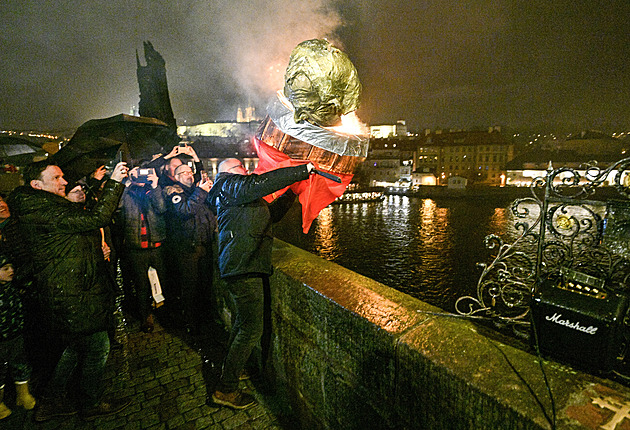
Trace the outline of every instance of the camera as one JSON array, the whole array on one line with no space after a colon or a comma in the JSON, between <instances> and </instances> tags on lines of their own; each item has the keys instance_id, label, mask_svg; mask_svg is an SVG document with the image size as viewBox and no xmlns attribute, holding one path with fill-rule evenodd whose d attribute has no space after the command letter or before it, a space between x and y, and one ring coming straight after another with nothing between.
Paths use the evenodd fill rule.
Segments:
<instances>
[{"instance_id":1,"label":"camera","mask_svg":"<svg viewBox=\"0 0 630 430\"><path fill-rule=\"evenodd\" d=\"M138 169L138 175L134 182L141 183L149 183L150 181L148 178L148 176L154 173L154 169L152 168L142 168Z\"/></svg>"}]
</instances>

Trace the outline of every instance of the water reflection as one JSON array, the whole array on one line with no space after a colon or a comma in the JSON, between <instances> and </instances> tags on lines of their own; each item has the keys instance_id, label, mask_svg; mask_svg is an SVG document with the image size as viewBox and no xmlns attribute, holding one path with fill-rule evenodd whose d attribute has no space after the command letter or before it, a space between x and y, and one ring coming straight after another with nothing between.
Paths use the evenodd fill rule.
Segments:
<instances>
[{"instance_id":1,"label":"water reflection","mask_svg":"<svg viewBox=\"0 0 630 430\"><path fill-rule=\"evenodd\" d=\"M489 229L495 231L495 234L502 236L506 234L508 223L508 212L507 208L502 207L498 208L495 208L492 216L489 221Z\"/></svg>"},{"instance_id":2,"label":"water reflection","mask_svg":"<svg viewBox=\"0 0 630 430\"><path fill-rule=\"evenodd\" d=\"M401 196L389 196L382 202L363 203L330 206L320 213L307 236L300 232L300 207L296 205L275 229L275 235L281 239L366 276L449 311L453 311L456 298L474 292L480 272L476 267L476 263L490 261L490 251L484 247L484 237L490 233L504 235L509 227L507 203L501 204L483 201L446 200L442 201Z\"/></svg>"},{"instance_id":3,"label":"water reflection","mask_svg":"<svg viewBox=\"0 0 630 430\"><path fill-rule=\"evenodd\" d=\"M318 218L318 222L314 224L315 236L316 239L314 243L316 253L320 256L328 260L333 261L337 258L339 250L337 244L337 234L336 227L333 222L332 210L330 206L320 212Z\"/></svg>"}]
</instances>

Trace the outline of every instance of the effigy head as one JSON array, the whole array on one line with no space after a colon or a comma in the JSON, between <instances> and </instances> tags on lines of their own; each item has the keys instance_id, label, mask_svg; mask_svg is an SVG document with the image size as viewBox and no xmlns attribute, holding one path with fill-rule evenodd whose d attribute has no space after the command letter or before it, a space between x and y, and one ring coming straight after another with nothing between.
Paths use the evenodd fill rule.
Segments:
<instances>
[{"instance_id":1,"label":"effigy head","mask_svg":"<svg viewBox=\"0 0 630 430\"><path fill-rule=\"evenodd\" d=\"M306 121L323 127L327 127L339 125L341 116L349 113L359 108L361 86L356 69L346 54L333 46L327 40L313 39L298 44L292 51L285 74L284 94L294 108L294 119L296 123Z\"/></svg>"}]
</instances>

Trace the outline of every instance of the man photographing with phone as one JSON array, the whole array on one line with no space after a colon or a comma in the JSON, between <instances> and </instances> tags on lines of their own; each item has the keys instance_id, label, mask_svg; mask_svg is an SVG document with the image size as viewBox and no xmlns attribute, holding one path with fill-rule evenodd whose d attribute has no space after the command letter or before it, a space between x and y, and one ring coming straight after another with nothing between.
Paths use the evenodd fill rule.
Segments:
<instances>
[{"instance_id":1,"label":"man photographing with phone","mask_svg":"<svg viewBox=\"0 0 630 430\"><path fill-rule=\"evenodd\" d=\"M169 255L172 259L171 292L179 298L180 309L178 313L182 314L184 327L189 334L198 334L201 322L214 320L216 310L212 294L212 241L216 226L216 219L205 199L212 185L212 180L204 179L196 183L191 167L186 164L181 164L173 170L175 183L164 188L167 211L167 243ZM211 318L207 317L210 309Z\"/></svg>"},{"instance_id":2,"label":"man photographing with phone","mask_svg":"<svg viewBox=\"0 0 630 430\"><path fill-rule=\"evenodd\" d=\"M166 229L164 217L166 208L162 190L158 185L158 178L153 168L141 167L135 167L129 173L130 180L123 194L117 220L122 234L123 247L121 256L132 282L135 287L135 291L125 291L125 301L123 305L124 310L138 318L141 323L141 328L146 334L154 331L154 321L151 312L151 287L148 276L149 267L155 268L161 281L166 279L164 269L162 244L166 237ZM126 290L131 290L127 283Z\"/></svg>"},{"instance_id":3,"label":"man photographing with phone","mask_svg":"<svg viewBox=\"0 0 630 430\"><path fill-rule=\"evenodd\" d=\"M35 413L35 421L41 422L56 417L77 414L77 406L66 397L67 389L78 390L81 413L85 420L93 420L100 416L115 414L130 404L128 400L103 401L101 397L105 388L102 377L110 347L108 329L113 327L115 306L114 287L103 256L100 228L107 226L110 222L124 188L121 182L129 174L125 163L118 163L104 186L101 196L92 209L86 209L66 199L66 182L62 169L48 160L28 165L24 173L26 184L15 189L11 194L8 201L12 215L16 217L22 245L28 252L29 265L36 287L34 291L38 308L37 329L48 338L60 340L64 350L47 385L44 397ZM79 384L68 384L75 369L79 379Z\"/></svg>"},{"instance_id":4,"label":"man photographing with phone","mask_svg":"<svg viewBox=\"0 0 630 430\"><path fill-rule=\"evenodd\" d=\"M182 142L180 145L174 146L170 152L167 155L163 156L164 162L159 184L163 189L171 185L175 185L178 181L175 177L175 169L183 164L187 164L188 159L193 161L195 167L194 172L194 181L199 182L202 178L201 173L204 169L203 164L192 147Z\"/></svg>"}]
</instances>

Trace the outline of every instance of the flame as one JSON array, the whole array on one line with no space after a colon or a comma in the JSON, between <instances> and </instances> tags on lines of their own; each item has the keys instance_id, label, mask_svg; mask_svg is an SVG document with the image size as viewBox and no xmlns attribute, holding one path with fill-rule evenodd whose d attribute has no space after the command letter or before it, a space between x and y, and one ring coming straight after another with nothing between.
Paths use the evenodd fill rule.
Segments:
<instances>
[{"instance_id":1,"label":"flame","mask_svg":"<svg viewBox=\"0 0 630 430\"><path fill-rule=\"evenodd\" d=\"M341 126L332 127L326 128L338 133L352 135L361 136L365 136L369 135L369 131L368 126L359 119L354 110L353 112L341 116Z\"/></svg>"}]
</instances>

